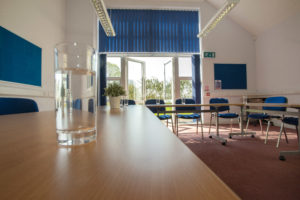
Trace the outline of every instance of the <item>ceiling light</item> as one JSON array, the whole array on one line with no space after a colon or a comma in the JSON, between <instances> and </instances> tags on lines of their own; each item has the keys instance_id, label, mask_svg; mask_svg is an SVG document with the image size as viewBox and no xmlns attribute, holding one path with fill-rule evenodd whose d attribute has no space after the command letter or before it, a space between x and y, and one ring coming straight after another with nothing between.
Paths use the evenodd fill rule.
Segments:
<instances>
[{"instance_id":1,"label":"ceiling light","mask_svg":"<svg viewBox=\"0 0 300 200\"><path fill-rule=\"evenodd\" d=\"M108 37L112 37L116 36L115 32L110 19L109 15L108 15L106 7L103 1L104 0L91 0L92 3L96 11L97 15L99 18L101 24L105 32Z\"/></svg>"},{"instance_id":2,"label":"ceiling light","mask_svg":"<svg viewBox=\"0 0 300 200\"><path fill-rule=\"evenodd\" d=\"M226 16L237 4L241 0L225 0L227 1L223 7L219 10L218 11L210 20L197 36L197 37L202 38L200 37L205 37L208 33L209 32Z\"/></svg>"}]
</instances>

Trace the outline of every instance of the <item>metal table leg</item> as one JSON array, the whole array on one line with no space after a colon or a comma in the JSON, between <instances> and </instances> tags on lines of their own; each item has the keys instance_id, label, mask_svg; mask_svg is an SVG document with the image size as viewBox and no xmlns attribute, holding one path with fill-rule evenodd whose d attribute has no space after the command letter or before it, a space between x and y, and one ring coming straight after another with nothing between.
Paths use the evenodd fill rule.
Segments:
<instances>
[{"instance_id":1,"label":"metal table leg","mask_svg":"<svg viewBox=\"0 0 300 200\"><path fill-rule=\"evenodd\" d=\"M240 135L244 136L247 135L251 135L251 137L255 137L253 136L257 133L253 132L245 132L243 126L243 117L244 111L243 106L241 106L241 110L240 119L241 117L240 122L240 126L241 132L229 133L229 138L233 138L231 137L235 135Z\"/></svg>"},{"instance_id":2,"label":"metal table leg","mask_svg":"<svg viewBox=\"0 0 300 200\"><path fill-rule=\"evenodd\" d=\"M219 136L219 121L218 112L216 112L216 135L214 135L210 134L209 138L212 138L217 140L221 142L223 144L221 145L226 145L227 141L225 138Z\"/></svg>"}]
</instances>

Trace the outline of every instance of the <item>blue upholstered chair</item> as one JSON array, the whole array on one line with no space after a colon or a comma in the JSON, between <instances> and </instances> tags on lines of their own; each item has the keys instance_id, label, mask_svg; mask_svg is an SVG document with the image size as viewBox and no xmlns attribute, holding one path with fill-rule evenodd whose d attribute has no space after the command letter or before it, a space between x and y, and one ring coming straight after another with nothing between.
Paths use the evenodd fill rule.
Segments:
<instances>
[{"instance_id":1,"label":"blue upholstered chair","mask_svg":"<svg viewBox=\"0 0 300 200\"><path fill-rule=\"evenodd\" d=\"M202 137L203 139L203 126L201 116L202 115L195 113L191 114L178 114L175 115L176 133L178 137L178 123L180 118L183 119L196 119L197 123L196 130L197 135L198 133L198 131L199 119L201 124L201 129ZM188 107L176 107L176 111L191 111L191 113L194 111L196 111L196 107L192 106ZM187 104L195 104L195 103L194 99L184 99L186 105ZM182 104L182 99L178 99L174 102L177 104Z\"/></svg>"},{"instance_id":2,"label":"blue upholstered chair","mask_svg":"<svg viewBox=\"0 0 300 200\"><path fill-rule=\"evenodd\" d=\"M128 99L128 105L136 105L136 102L134 100ZM120 103L123 104L123 99L122 100L121 98Z\"/></svg>"},{"instance_id":3,"label":"blue upholstered chair","mask_svg":"<svg viewBox=\"0 0 300 200\"><path fill-rule=\"evenodd\" d=\"M282 133L283 130L284 132L286 137L286 141L288 142L286 132L284 126L284 124L294 125L296 129L297 137L299 140L298 136L299 138L298 127L298 118L292 117L284 117L282 120L282 122L279 135L278 138L277 144L276 146L278 149Z\"/></svg>"},{"instance_id":4,"label":"blue upholstered chair","mask_svg":"<svg viewBox=\"0 0 300 200\"><path fill-rule=\"evenodd\" d=\"M214 110L218 111L218 117L221 118L230 119L231 123L231 133L232 131L232 119L237 118L239 119L239 115L235 113L230 113L230 107L228 106L219 106L221 107L214 106L210 106L210 110ZM227 104L229 103L228 99L222 98L211 98L209 102L211 104ZM213 116L215 116L214 113L211 113L210 120L209 130L209 134L210 134L211 126L211 124ZM227 111L227 113L221 113L219 112L224 112Z\"/></svg>"},{"instance_id":5,"label":"blue upholstered chair","mask_svg":"<svg viewBox=\"0 0 300 200\"><path fill-rule=\"evenodd\" d=\"M21 98L11 98L1 97L0 100L0 115L13 114L23 113L34 112L39 112L39 110L37 104L34 100Z\"/></svg>"},{"instance_id":6,"label":"blue upholstered chair","mask_svg":"<svg viewBox=\"0 0 300 200\"><path fill-rule=\"evenodd\" d=\"M88 102L88 112L94 113L95 108L94 101L93 99L89 99Z\"/></svg>"},{"instance_id":7,"label":"blue upholstered chair","mask_svg":"<svg viewBox=\"0 0 300 200\"><path fill-rule=\"evenodd\" d=\"M173 122L172 117L171 115L167 115L163 112L165 112L165 107L157 108L149 107L149 108L153 113L157 113L157 117L161 120L167 120L167 127L168 125L168 120L171 119L172 127L173 130ZM149 99L145 101L145 105L156 105L157 100L155 99ZM160 104L165 104L164 100L160 100ZM161 114L162 113L164 114Z\"/></svg>"},{"instance_id":8,"label":"blue upholstered chair","mask_svg":"<svg viewBox=\"0 0 300 200\"><path fill-rule=\"evenodd\" d=\"M73 101L73 108L79 110L83 109L82 108L82 100L80 99L75 99L77 100Z\"/></svg>"},{"instance_id":9,"label":"blue upholstered chair","mask_svg":"<svg viewBox=\"0 0 300 200\"><path fill-rule=\"evenodd\" d=\"M248 127L250 118L251 119L259 120L262 134L263 134L262 121L262 120L266 120L268 121L267 130L265 141L265 145L267 143L269 130L270 124L271 123L270 119L275 118L279 119L282 117L280 116L275 116L269 115L265 113L252 113L254 114L250 114L249 113L246 128L247 131ZM282 96L277 96L279 97L270 97L265 99L264 103L280 103L282 104L287 103L287 98ZM262 109L264 110L277 111L286 111L286 107L263 107ZM287 136L285 134L286 138L287 140Z\"/></svg>"}]
</instances>

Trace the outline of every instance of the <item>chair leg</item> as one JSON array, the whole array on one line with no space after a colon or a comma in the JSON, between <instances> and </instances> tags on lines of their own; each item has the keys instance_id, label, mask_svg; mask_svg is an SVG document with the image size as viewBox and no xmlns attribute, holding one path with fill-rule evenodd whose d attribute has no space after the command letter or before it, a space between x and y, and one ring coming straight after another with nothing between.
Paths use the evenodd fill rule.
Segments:
<instances>
[{"instance_id":1,"label":"chair leg","mask_svg":"<svg viewBox=\"0 0 300 200\"><path fill-rule=\"evenodd\" d=\"M279 146L280 141L282 133L284 127L284 123L281 124L280 133L279 134L277 143L276 148L280 147Z\"/></svg>"},{"instance_id":2,"label":"chair leg","mask_svg":"<svg viewBox=\"0 0 300 200\"><path fill-rule=\"evenodd\" d=\"M172 130L174 134L174 126L173 121L173 117L171 117Z\"/></svg>"},{"instance_id":3,"label":"chair leg","mask_svg":"<svg viewBox=\"0 0 300 200\"><path fill-rule=\"evenodd\" d=\"M176 121L175 119L176 123L176 133L178 137L178 121L179 121L177 116L175 117Z\"/></svg>"},{"instance_id":4,"label":"chair leg","mask_svg":"<svg viewBox=\"0 0 300 200\"><path fill-rule=\"evenodd\" d=\"M285 135L286 143L288 143L288 140L285 127L283 127L283 130Z\"/></svg>"},{"instance_id":5,"label":"chair leg","mask_svg":"<svg viewBox=\"0 0 300 200\"><path fill-rule=\"evenodd\" d=\"M263 129L262 124L262 120L260 119L259 121L261 129L261 132L263 136Z\"/></svg>"},{"instance_id":6,"label":"chair leg","mask_svg":"<svg viewBox=\"0 0 300 200\"><path fill-rule=\"evenodd\" d=\"M248 118L245 131L249 130L248 129L248 125L249 125L250 118Z\"/></svg>"},{"instance_id":7,"label":"chair leg","mask_svg":"<svg viewBox=\"0 0 300 200\"><path fill-rule=\"evenodd\" d=\"M268 137L269 129L271 121L268 121L267 130L265 140L265 144L267 144Z\"/></svg>"},{"instance_id":8,"label":"chair leg","mask_svg":"<svg viewBox=\"0 0 300 200\"><path fill-rule=\"evenodd\" d=\"M240 130L241 130L241 117L238 117L238 121Z\"/></svg>"},{"instance_id":9,"label":"chair leg","mask_svg":"<svg viewBox=\"0 0 300 200\"><path fill-rule=\"evenodd\" d=\"M196 133L198 136L198 129L199 119L197 119L197 122Z\"/></svg>"},{"instance_id":10,"label":"chair leg","mask_svg":"<svg viewBox=\"0 0 300 200\"><path fill-rule=\"evenodd\" d=\"M200 119L201 127L202 140L204 138L203 131L203 127L202 116Z\"/></svg>"},{"instance_id":11,"label":"chair leg","mask_svg":"<svg viewBox=\"0 0 300 200\"><path fill-rule=\"evenodd\" d=\"M232 123L233 123L231 118L230 120L231 130L230 131L232 134Z\"/></svg>"},{"instance_id":12,"label":"chair leg","mask_svg":"<svg viewBox=\"0 0 300 200\"><path fill-rule=\"evenodd\" d=\"M298 130L298 126L296 124L295 128L296 126L296 131L298 142L299 140L299 135Z\"/></svg>"},{"instance_id":13,"label":"chair leg","mask_svg":"<svg viewBox=\"0 0 300 200\"><path fill-rule=\"evenodd\" d=\"M212 114L211 112L210 119L209 129L208 133L210 134L211 127L212 119Z\"/></svg>"}]
</instances>

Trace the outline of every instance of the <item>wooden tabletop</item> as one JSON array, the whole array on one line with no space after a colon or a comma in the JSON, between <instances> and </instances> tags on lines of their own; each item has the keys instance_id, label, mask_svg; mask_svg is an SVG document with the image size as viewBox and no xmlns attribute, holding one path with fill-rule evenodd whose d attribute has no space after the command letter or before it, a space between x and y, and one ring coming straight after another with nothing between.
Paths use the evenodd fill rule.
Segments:
<instances>
[{"instance_id":1,"label":"wooden tabletop","mask_svg":"<svg viewBox=\"0 0 300 200\"><path fill-rule=\"evenodd\" d=\"M194 154L163 124L144 106L129 106L126 110L113 110L103 107L98 110L98 134L96 142L80 146L67 148L58 146L56 142L55 121L55 112L43 112L0 116L0 199L123 199L137 200L154 199L185 199L189 200L196 199L239 199L233 191L229 188Z\"/></svg>"}]
</instances>

